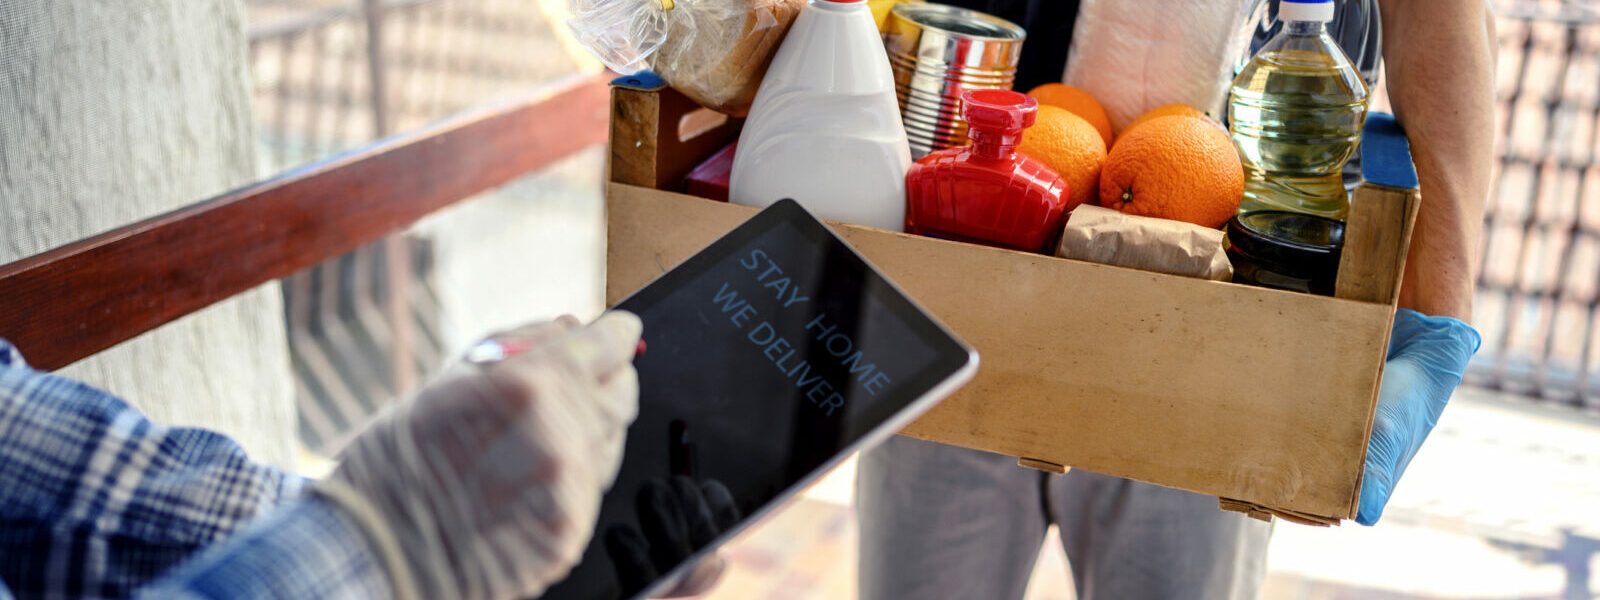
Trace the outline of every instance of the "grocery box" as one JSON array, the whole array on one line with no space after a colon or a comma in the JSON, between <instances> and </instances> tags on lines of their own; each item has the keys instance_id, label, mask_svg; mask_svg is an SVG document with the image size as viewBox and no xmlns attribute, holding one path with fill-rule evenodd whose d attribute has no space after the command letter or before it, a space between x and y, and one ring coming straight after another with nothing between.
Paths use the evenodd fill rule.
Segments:
<instances>
[{"instance_id":1,"label":"grocery box","mask_svg":"<svg viewBox=\"0 0 1600 600\"><path fill-rule=\"evenodd\" d=\"M1049 470L1082 469L1217 496L1222 507L1264 518L1274 515L1301 523L1330 524L1355 516L1364 461L1404 258L1419 195L1406 141L1391 117L1372 116L1361 149L1366 181L1354 194L1335 298L1168 275L921 237L845 224L832 224L839 234L974 347L983 358L975 380L902 431L903 435L1018 457L1020 464ZM648 75L618 79L613 85L608 196L607 302L618 301L741 223L754 209L682 195L671 190L697 163L736 138L740 123L701 113L693 103Z\"/></svg>"}]
</instances>

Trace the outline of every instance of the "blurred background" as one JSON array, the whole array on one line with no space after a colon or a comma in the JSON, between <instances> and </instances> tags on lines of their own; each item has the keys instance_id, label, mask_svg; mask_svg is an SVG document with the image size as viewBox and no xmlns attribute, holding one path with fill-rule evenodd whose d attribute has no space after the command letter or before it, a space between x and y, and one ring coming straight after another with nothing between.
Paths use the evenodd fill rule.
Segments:
<instances>
[{"instance_id":1,"label":"blurred background","mask_svg":"<svg viewBox=\"0 0 1600 600\"><path fill-rule=\"evenodd\" d=\"M1497 171L1486 218L1475 321L1485 340L1467 380L1390 504L1382 527L1318 529L1280 523L1275 530L1266 598L1595 598L1600 592L1600 419L1600 53L1600 1L1494 0L1499 38ZM487 331L567 313L590 317L602 309L604 154L596 147L573 155L547 170L436 214L409 231L285 279L259 304L280 315L298 449L268 457L314 474L328 467L324 457L379 407L414 388ZM249 180L265 179L456 114L519 97L568 77L601 71L566 32L564 0L243 0L242 24L248 50ZM727 554L734 569L712 596L720 598L848 598L854 595L853 463L840 469L782 514L744 536ZM1039 559L1029 598L1072 598L1065 560L1053 536Z\"/></svg>"}]
</instances>

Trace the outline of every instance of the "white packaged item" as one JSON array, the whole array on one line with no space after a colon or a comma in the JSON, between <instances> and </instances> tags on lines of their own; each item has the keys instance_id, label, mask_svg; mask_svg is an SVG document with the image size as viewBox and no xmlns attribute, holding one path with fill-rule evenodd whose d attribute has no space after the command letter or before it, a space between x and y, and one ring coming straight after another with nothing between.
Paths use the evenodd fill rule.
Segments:
<instances>
[{"instance_id":1,"label":"white packaged item","mask_svg":"<svg viewBox=\"0 0 1600 600\"><path fill-rule=\"evenodd\" d=\"M1220 118L1226 111L1225 104L1236 61L1241 57L1250 33L1244 25L1259 0L1081 0L1063 82L1087 91L1106 108L1114 129L1119 133L1126 125L1149 110L1171 103L1185 103Z\"/></svg>"},{"instance_id":2,"label":"white packaged item","mask_svg":"<svg viewBox=\"0 0 1600 600\"><path fill-rule=\"evenodd\" d=\"M1057 253L1061 257L1163 273L1222 281L1231 280L1233 269L1224 251L1222 231L1180 221L1124 214L1116 210L1090 205L1082 205L1073 210L1068 219Z\"/></svg>"},{"instance_id":3,"label":"white packaged item","mask_svg":"<svg viewBox=\"0 0 1600 600\"><path fill-rule=\"evenodd\" d=\"M764 207L784 198L792 198L821 218L899 231L904 228L904 176L911 162L907 139L900 117L893 77L882 42L868 5L862 0L808 0L776 54L759 89L741 135L731 174L730 200L737 204Z\"/></svg>"}]
</instances>

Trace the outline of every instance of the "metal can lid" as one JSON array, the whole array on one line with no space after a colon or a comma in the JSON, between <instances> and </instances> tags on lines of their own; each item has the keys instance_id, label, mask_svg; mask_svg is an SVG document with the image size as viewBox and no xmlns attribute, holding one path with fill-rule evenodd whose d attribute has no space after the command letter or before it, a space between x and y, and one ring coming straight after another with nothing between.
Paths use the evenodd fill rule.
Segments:
<instances>
[{"instance_id":1,"label":"metal can lid","mask_svg":"<svg viewBox=\"0 0 1600 600\"><path fill-rule=\"evenodd\" d=\"M908 21L918 28L940 31L958 39L968 39L1021 42L1026 36L1023 28L1009 21L978 11L957 7L936 4L902 3L895 5L891 12L894 17Z\"/></svg>"}]
</instances>

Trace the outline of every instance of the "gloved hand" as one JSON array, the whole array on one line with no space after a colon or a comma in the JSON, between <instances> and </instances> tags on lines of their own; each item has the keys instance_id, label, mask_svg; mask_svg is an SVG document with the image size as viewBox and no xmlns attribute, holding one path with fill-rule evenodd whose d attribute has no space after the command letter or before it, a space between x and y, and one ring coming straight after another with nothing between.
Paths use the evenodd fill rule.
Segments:
<instances>
[{"instance_id":1,"label":"gloved hand","mask_svg":"<svg viewBox=\"0 0 1600 600\"><path fill-rule=\"evenodd\" d=\"M698 483L686 476L679 475L666 479L651 479L642 484L636 497L636 510L642 531L623 525L612 526L605 534L605 544L625 596L631 597L688 558L738 521L740 513L727 486L709 478ZM719 580L725 564L720 556L711 556L693 569L662 596L667 598L698 595L706 591Z\"/></svg>"},{"instance_id":2,"label":"gloved hand","mask_svg":"<svg viewBox=\"0 0 1600 600\"><path fill-rule=\"evenodd\" d=\"M507 598L535 596L566 574L578 562L596 523L601 496L617 474L625 431L637 412L637 376L630 363L642 329L637 316L612 311L585 328L570 318L518 330L502 337L528 341L529 351L485 366L460 365L370 426L342 453L339 468L314 489L363 525L395 583L396 597L437 598Z\"/></svg>"},{"instance_id":3,"label":"gloved hand","mask_svg":"<svg viewBox=\"0 0 1600 600\"><path fill-rule=\"evenodd\" d=\"M1454 318L1427 316L1409 309L1400 309L1396 316L1369 445L1356 521L1364 525L1373 525L1378 521L1397 482L1437 421L1456 386L1460 383L1469 360L1482 343L1478 332L1469 325Z\"/></svg>"}]
</instances>

